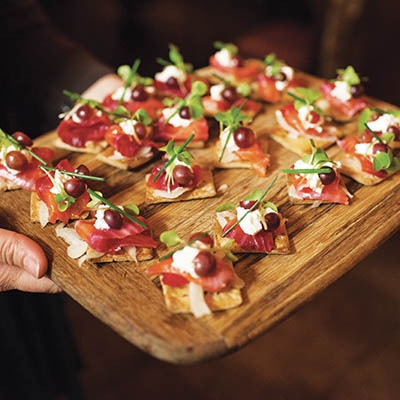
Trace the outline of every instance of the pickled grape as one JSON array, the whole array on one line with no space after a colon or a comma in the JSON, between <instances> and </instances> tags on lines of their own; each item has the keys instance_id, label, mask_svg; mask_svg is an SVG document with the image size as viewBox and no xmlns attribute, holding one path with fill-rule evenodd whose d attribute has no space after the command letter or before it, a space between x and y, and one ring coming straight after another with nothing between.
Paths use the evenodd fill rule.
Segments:
<instances>
[{"instance_id":1,"label":"pickled grape","mask_svg":"<svg viewBox=\"0 0 400 400\"><path fill-rule=\"evenodd\" d=\"M83 164L81 164L73 171L76 173L84 175L90 175L90 171L88 167Z\"/></svg>"},{"instance_id":2,"label":"pickled grape","mask_svg":"<svg viewBox=\"0 0 400 400\"><path fill-rule=\"evenodd\" d=\"M184 106L180 109L179 114L179 116L184 119L190 119L191 117L191 115L190 110L188 106Z\"/></svg>"},{"instance_id":3,"label":"pickled grape","mask_svg":"<svg viewBox=\"0 0 400 400\"><path fill-rule=\"evenodd\" d=\"M238 100L238 94L235 88L233 87L227 87L223 89L221 93L222 98L232 104L233 103L237 100Z\"/></svg>"},{"instance_id":4,"label":"pickled grape","mask_svg":"<svg viewBox=\"0 0 400 400\"><path fill-rule=\"evenodd\" d=\"M148 98L148 94L145 89L142 85L137 85L132 89L131 96L132 100L141 102L147 100Z\"/></svg>"},{"instance_id":5,"label":"pickled grape","mask_svg":"<svg viewBox=\"0 0 400 400\"><path fill-rule=\"evenodd\" d=\"M12 135L20 144L24 146L29 147L33 145L33 140L24 133L22 132L17 131L19 132L16 132Z\"/></svg>"},{"instance_id":6,"label":"pickled grape","mask_svg":"<svg viewBox=\"0 0 400 400\"><path fill-rule=\"evenodd\" d=\"M265 221L267 225L267 230L269 231L273 231L277 229L280 225L280 217L277 213L273 212L270 212L265 215Z\"/></svg>"},{"instance_id":7,"label":"pickled grape","mask_svg":"<svg viewBox=\"0 0 400 400\"><path fill-rule=\"evenodd\" d=\"M393 133L395 135L395 139L396 141L400 141L400 127L393 125L392 125L388 127L387 131Z\"/></svg>"},{"instance_id":8,"label":"pickled grape","mask_svg":"<svg viewBox=\"0 0 400 400\"><path fill-rule=\"evenodd\" d=\"M7 153L5 160L6 165L11 169L18 170L16 171L21 171L25 170L28 166L28 161L24 154L19 151L11 151Z\"/></svg>"},{"instance_id":9,"label":"pickled grape","mask_svg":"<svg viewBox=\"0 0 400 400\"><path fill-rule=\"evenodd\" d=\"M199 276L203 277L211 274L215 271L216 267L216 259L214 255L207 251L200 251L197 255L193 260L194 270Z\"/></svg>"},{"instance_id":10,"label":"pickled grape","mask_svg":"<svg viewBox=\"0 0 400 400\"><path fill-rule=\"evenodd\" d=\"M104 219L107 224L110 228L115 229L120 229L122 226L123 220L121 215L118 211L110 209L104 212Z\"/></svg>"},{"instance_id":11,"label":"pickled grape","mask_svg":"<svg viewBox=\"0 0 400 400\"><path fill-rule=\"evenodd\" d=\"M194 174L192 170L188 167L184 165L176 165L173 171L173 177L176 183L184 187L188 186L192 183L194 178Z\"/></svg>"},{"instance_id":12,"label":"pickled grape","mask_svg":"<svg viewBox=\"0 0 400 400\"><path fill-rule=\"evenodd\" d=\"M68 195L69 195L75 198L79 198L85 191L86 189L86 185L84 181L80 179L72 178L63 183L64 189Z\"/></svg>"},{"instance_id":13,"label":"pickled grape","mask_svg":"<svg viewBox=\"0 0 400 400\"><path fill-rule=\"evenodd\" d=\"M207 245L211 247L214 245L214 241L212 237L207 233L201 232L196 232L190 236L189 241L192 242L196 240L198 240Z\"/></svg>"},{"instance_id":14,"label":"pickled grape","mask_svg":"<svg viewBox=\"0 0 400 400\"><path fill-rule=\"evenodd\" d=\"M244 127L240 127L235 131L233 135L235 143L238 147L243 148L247 148L251 146L255 143L255 138L254 133L250 128Z\"/></svg>"},{"instance_id":15,"label":"pickled grape","mask_svg":"<svg viewBox=\"0 0 400 400\"><path fill-rule=\"evenodd\" d=\"M178 80L174 77L169 77L166 82L166 84L169 88L178 89L179 89L179 84Z\"/></svg>"},{"instance_id":16,"label":"pickled grape","mask_svg":"<svg viewBox=\"0 0 400 400\"><path fill-rule=\"evenodd\" d=\"M336 174L333 168L325 166L322 168L326 168L330 170L330 172L328 173L320 173L318 174L321 182L324 185L328 185L332 183L336 178Z\"/></svg>"},{"instance_id":17,"label":"pickled grape","mask_svg":"<svg viewBox=\"0 0 400 400\"><path fill-rule=\"evenodd\" d=\"M87 120L91 118L94 112L94 111L89 105L85 104L81 106L80 106L76 112L76 115L82 120Z\"/></svg>"},{"instance_id":18,"label":"pickled grape","mask_svg":"<svg viewBox=\"0 0 400 400\"><path fill-rule=\"evenodd\" d=\"M351 95L352 93L353 98L357 98L362 96L364 94L365 90L363 85L362 84L358 84L356 85L352 85L350 89Z\"/></svg>"},{"instance_id":19,"label":"pickled grape","mask_svg":"<svg viewBox=\"0 0 400 400\"><path fill-rule=\"evenodd\" d=\"M385 152L387 153L389 149L389 146L387 144L379 142L374 144L372 150L373 154L376 154L380 152Z\"/></svg>"},{"instance_id":20,"label":"pickled grape","mask_svg":"<svg viewBox=\"0 0 400 400\"><path fill-rule=\"evenodd\" d=\"M254 200L242 200L244 201L240 201L239 205L241 205L239 206L245 209L249 209L257 202Z\"/></svg>"},{"instance_id":21,"label":"pickled grape","mask_svg":"<svg viewBox=\"0 0 400 400\"><path fill-rule=\"evenodd\" d=\"M134 128L135 132L140 139L144 139L147 135L147 129L145 125L139 122L137 122L134 126Z\"/></svg>"}]
</instances>

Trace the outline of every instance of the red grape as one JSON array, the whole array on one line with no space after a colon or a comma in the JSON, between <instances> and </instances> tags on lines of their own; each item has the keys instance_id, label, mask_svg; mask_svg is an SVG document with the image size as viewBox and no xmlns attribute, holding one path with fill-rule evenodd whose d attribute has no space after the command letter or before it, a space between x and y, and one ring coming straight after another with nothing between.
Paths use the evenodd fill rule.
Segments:
<instances>
[{"instance_id":1,"label":"red grape","mask_svg":"<svg viewBox=\"0 0 400 400\"><path fill-rule=\"evenodd\" d=\"M250 128L244 127L240 127L233 134L236 145L241 148L247 148L251 146L255 143L255 138L254 133Z\"/></svg>"},{"instance_id":2,"label":"red grape","mask_svg":"<svg viewBox=\"0 0 400 400\"><path fill-rule=\"evenodd\" d=\"M179 89L179 84L178 80L174 77L169 77L166 82L166 85L170 88L175 89Z\"/></svg>"},{"instance_id":3,"label":"red grape","mask_svg":"<svg viewBox=\"0 0 400 400\"><path fill-rule=\"evenodd\" d=\"M20 144L24 146L29 147L33 145L33 143L32 139L25 134L25 133L17 131L12 135Z\"/></svg>"},{"instance_id":4,"label":"red grape","mask_svg":"<svg viewBox=\"0 0 400 400\"><path fill-rule=\"evenodd\" d=\"M179 114L179 116L184 119L190 119L191 117L191 115L190 110L188 106L184 106L180 109Z\"/></svg>"},{"instance_id":5,"label":"red grape","mask_svg":"<svg viewBox=\"0 0 400 400\"><path fill-rule=\"evenodd\" d=\"M75 198L79 198L84 192L86 189L86 185L84 181L80 179L72 178L63 183L64 189L68 195L69 195Z\"/></svg>"},{"instance_id":6,"label":"red grape","mask_svg":"<svg viewBox=\"0 0 400 400\"><path fill-rule=\"evenodd\" d=\"M214 255L207 251L200 251L197 255L193 260L194 270L196 274L202 277L212 274L215 271L217 262L216 263L216 259Z\"/></svg>"},{"instance_id":7,"label":"red grape","mask_svg":"<svg viewBox=\"0 0 400 400\"><path fill-rule=\"evenodd\" d=\"M254 200L243 200L239 202L240 207L247 209L249 209L257 202Z\"/></svg>"},{"instance_id":8,"label":"red grape","mask_svg":"<svg viewBox=\"0 0 400 400\"><path fill-rule=\"evenodd\" d=\"M109 209L104 212L104 219L107 224L110 228L115 229L119 229L122 227L123 221L121 214L117 211L112 209Z\"/></svg>"},{"instance_id":9,"label":"red grape","mask_svg":"<svg viewBox=\"0 0 400 400\"><path fill-rule=\"evenodd\" d=\"M277 213L273 212L270 212L265 215L265 220L267 224L267 230L269 231L273 231L277 229L280 225L280 217Z\"/></svg>"},{"instance_id":10,"label":"red grape","mask_svg":"<svg viewBox=\"0 0 400 400\"><path fill-rule=\"evenodd\" d=\"M14 170L21 171L25 170L28 166L28 161L24 154L19 151L11 151L7 153L5 160L6 163L9 168Z\"/></svg>"},{"instance_id":11,"label":"red grape","mask_svg":"<svg viewBox=\"0 0 400 400\"><path fill-rule=\"evenodd\" d=\"M333 168L332 168L328 166L321 167L324 168L328 169L331 171L327 173L320 173L318 174L321 182L324 185L328 185L332 183L336 178L336 174Z\"/></svg>"},{"instance_id":12,"label":"red grape","mask_svg":"<svg viewBox=\"0 0 400 400\"><path fill-rule=\"evenodd\" d=\"M388 127L387 131L393 133L395 135L395 139L396 141L400 141L400 127L398 126L392 125Z\"/></svg>"},{"instance_id":13,"label":"red grape","mask_svg":"<svg viewBox=\"0 0 400 400\"><path fill-rule=\"evenodd\" d=\"M214 241L212 237L208 234L203 232L196 232L190 236L189 241L193 241L198 240L207 245L211 247L214 245Z\"/></svg>"},{"instance_id":14,"label":"red grape","mask_svg":"<svg viewBox=\"0 0 400 400\"><path fill-rule=\"evenodd\" d=\"M94 112L94 111L89 105L85 104L81 106L80 106L76 112L77 116L82 120L87 120L91 118Z\"/></svg>"},{"instance_id":15,"label":"red grape","mask_svg":"<svg viewBox=\"0 0 400 400\"><path fill-rule=\"evenodd\" d=\"M131 96L132 100L141 102L147 100L148 98L148 94L145 89L142 85L137 85L132 89Z\"/></svg>"},{"instance_id":16,"label":"red grape","mask_svg":"<svg viewBox=\"0 0 400 400\"><path fill-rule=\"evenodd\" d=\"M389 146L387 144L380 142L374 144L372 150L373 154L374 154L381 152L388 152L389 148Z\"/></svg>"},{"instance_id":17,"label":"red grape","mask_svg":"<svg viewBox=\"0 0 400 400\"><path fill-rule=\"evenodd\" d=\"M221 93L222 98L232 104L233 103L239 98L238 94L235 88L233 87L227 87L223 89Z\"/></svg>"},{"instance_id":18,"label":"red grape","mask_svg":"<svg viewBox=\"0 0 400 400\"><path fill-rule=\"evenodd\" d=\"M192 170L188 167L184 165L176 165L173 171L173 177L176 183L184 187L190 186L192 183L194 178L194 174Z\"/></svg>"},{"instance_id":19,"label":"red grape","mask_svg":"<svg viewBox=\"0 0 400 400\"><path fill-rule=\"evenodd\" d=\"M137 122L134 126L134 128L135 132L140 139L144 139L147 135L147 129L145 125L143 123Z\"/></svg>"}]
</instances>

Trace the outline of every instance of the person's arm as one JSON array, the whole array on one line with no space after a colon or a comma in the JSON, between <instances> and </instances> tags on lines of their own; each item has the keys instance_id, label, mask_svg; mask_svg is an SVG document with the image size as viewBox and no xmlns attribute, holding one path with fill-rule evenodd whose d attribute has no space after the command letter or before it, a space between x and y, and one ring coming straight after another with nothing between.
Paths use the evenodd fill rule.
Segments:
<instances>
[{"instance_id":1,"label":"person's arm","mask_svg":"<svg viewBox=\"0 0 400 400\"><path fill-rule=\"evenodd\" d=\"M46 257L40 246L35 242L26 236L4 229L0 229L0 291L6 291L15 289L30 292L40 292L55 293L60 291L60 288L45 275L48 266Z\"/></svg>"}]
</instances>

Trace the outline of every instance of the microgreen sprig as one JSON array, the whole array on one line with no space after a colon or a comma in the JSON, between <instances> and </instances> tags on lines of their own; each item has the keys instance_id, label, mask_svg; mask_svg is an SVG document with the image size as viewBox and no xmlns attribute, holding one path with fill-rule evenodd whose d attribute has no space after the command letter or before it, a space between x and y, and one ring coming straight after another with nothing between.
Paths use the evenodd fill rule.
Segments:
<instances>
[{"instance_id":1,"label":"microgreen sprig","mask_svg":"<svg viewBox=\"0 0 400 400\"><path fill-rule=\"evenodd\" d=\"M118 102L118 106L120 106L124 100L125 94L128 87L130 87L139 67L140 63L140 59L136 59L129 71L128 75L126 77L122 94ZM123 66L122 71L121 68L118 72L123 74L124 76L127 71L128 73L126 66Z\"/></svg>"},{"instance_id":2,"label":"microgreen sprig","mask_svg":"<svg viewBox=\"0 0 400 400\"><path fill-rule=\"evenodd\" d=\"M217 50L221 50L226 49L231 55L235 55L238 54L238 46L232 43L227 43L220 41L215 41L214 43L213 41L213 45Z\"/></svg>"},{"instance_id":3,"label":"microgreen sprig","mask_svg":"<svg viewBox=\"0 0 400 400\"><path fill-rule=\"evenodd\" d=\"M168 230L170 231L165 231L161 233L160 237L160 241L166 245L167 247L171 247L184 242L174 230ZM209 235L208 232L203 232L198 235L192 240L188 241L186 245L190 246L191 245L197 241ZM176 249L159 258L159 261L162 261L172 256L176 252L183 249L186 246L184 245Z\"/></svg>"},{"instance_id":4,"label":"microgreen sprig","mask_svg":"<svg viewBox=\"0 0 400 400\"><path fill-rule=\"evenodd\" d=\"M215 118L220 124L220 129L222 133L224 125L229 131L227 137L222 149L219 159L221 161L226 150L227 145L233 132L241 126L242 122L251 120L252 118L240 112L246 102L245 99L239 107L233 105L228 111L221 113L216 113Z\"/></svg>"},{"instance_id":5,"label":"microgreen sprig","mask_svg":"<svg viewBox=\"0 0 400 400\"><path fill-rule=\"evenodd\" d=\"M189 63L185 63L183 58L178 47L170 43L169 48L169 57L170 61L166 60L162 58L157 58L156 61L160 64L164 66L174 65L180 70L186 73L190 73L193 69L193 65Z\"/></svg>"},{"instance_id":6,"label":"microgreen sprig","mask_svg":"<svg viewBox=\"0 0 400 400\"><path fill-rule=\"evenodd\" d=\"M202 97L207 91L207 87L205 83L200 81L193 81L190 93L183 99L181 98L176 98L174 99L166 98L163 103L169 107L175 107L175 111L170 115L166 122L167 123L177 114L179 113L181 109L185 106L189 107L190 113L190 117L195 120L197 120L203 116L203 110Z\"/></svg>"},{"instance_id":7,"label":"microgreen sprig","mask_svg":"<svg viewBox=\"0 0 400 400\"><path fill-rule=\"evenodd\" d=\"M47 162L31 150L19 142L11 135L5 132L1 129L0 128L0 141L2 140L1 139L5 139L12 143L14 145L19 149L22 149L28 152L28 154L37 160L43 165L47 165Z\"/></svg>"},{"instance_id":8,"label":"microgreen sprig","mask_svg":"<svg viewBox=\"0 0 400 400\"><path fill-rule=\"evenodd\" d=\"M264 63L268 68L269 66L268 70L271 75L271 76L275 76L279 73L281 69L285 64L283 61L278 59L275 53L269 53L264 59Z\"/></svg>"},{"instance_id":9,"label":"microgreen sprig","mask_svg":"<svg viewBox=\"0 0 400 400\"><path fill-rule=\"evenodd\" d=\"M170 157L168 160L153 178L152 181L155 182L166 168L173 163L173 161L183 153L186 147L194 137L196 135L192 134L191 134L187 140L180 146L175 146L174 147L173 142L168 142L171 143L173 147L172 149L170 144L168 149L168 144L166 149L167 149L173 150L168 153ZM184 152L184 158L187 158L185 154Z\"/></svg>"},{"instance_id":10,"label":"microgreen sprig","mask_svg":"<svg viewBox=\"0 0 400 400\"><path fill-rule=\"evenodd\" d=\"M104 204L108 206L112 209L118 212L128 219L146 229L149 227L143 222L124 210L115 205L111 202L103 197L102 195L95 191L89 188L88 191L91 197L101 201Z\"/></svg>"},{"instance_id":11,"label":"microgreen sprig","mask_svg":"<svg viewBox=\"0 0 400 400\"><path fill-rule=\"evenodd\" d=\"M332 162L324 150L320 148L316 148L314 141L310 139L311 150L311 154L307 154L302 157L302 161L310 165L315 166L315 168L293 169L295 168L289 169L283 169L282 172L289 174L302 174L327 173L331 172L330 168L324 167L319 168L318 166L324 164L328 162Z\"/></svg>"},{"instance_id":12,"label":"microgreen sprig","mask_svg":"<svg viewBox=\"0 0 400 400\"><path fill-rule=\"evenodd\" d=\"M244 97L248 97L250 95L251 91L251 87L249 84L245 83L241 83L236 85L218 74L214 73L212 75L218 80L226 87L231 87L235 88L238 93Z\"/></svg>"},{"instance_id":13,"label":"microgreen sprig","mask_svg":"<svg viewBox=\"0 0 400 400\"><path fill-rule=\"evenodd\" d=\"M71 92L67 90L63 90L63 93L67 96L83 105L87 105L92 108L98 110L107 115L115 119L118 118L132 118L133 114L122 105L118 105L114 111L110 111L104 108L101 103L95 100L91 99L87 99L76 93Z\"/></svg>"},{"instance_id":14,"label":"microgreen sprig","mask_svg":"<svg viewBox=\"0 0 400 400\"><path fill-rule=\"evenodd\" d=\"M338 69L337 72L338 76L350 86L356 85L361 83L361 80L359 76L356 72L353 66L349 65L344 69Z\"/></svg>"},{"instance_id":15,"label":"microgreen sprig","mask_svg":"<svg viewBox=\"0 0 400 400\"><path fill-rule=\"evenodd\" d=\"M234 224L221 234L222 237L224 237L231 231L252 211L256 208L258 207L274 184L277 178L277 175L273 180L268 186L265 191L261 193L261 194L254 204L242 215L242 217L237 220Z\"/></svg>"}]
</instances>

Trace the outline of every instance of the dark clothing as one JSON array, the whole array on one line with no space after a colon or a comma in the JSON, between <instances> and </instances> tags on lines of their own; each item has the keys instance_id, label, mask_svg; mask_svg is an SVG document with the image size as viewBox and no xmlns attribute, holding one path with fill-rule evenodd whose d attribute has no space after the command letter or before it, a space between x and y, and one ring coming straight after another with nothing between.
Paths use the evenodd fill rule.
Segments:
<instances>
[{"instance_id":1,"label":"dark clothing","mask_svg":"<svg viewBox=\"0 0 400 400\"><path fill-rule=\"evenodd\" d=\"M62 93L64 88L74 92L81 92L100 77L114 71L105 65L61 34L53 27L37 3L32 0L0 0L0 47L2 51L2 61L0 65L1 100L0 115L0 126L6 131L12 132L16 130L23 131L33 137L55 128L58 122L58 115L69 101Z\"/></svg>"},{"instance_id":2,"label":"dark clothing","mask_svg":"<svg viewBox=\"0 0 400 400\"><path fill-rule=\"evenodd\" d=\"M10 134L16 130L23 131L33 138L56 127L59 113L68 100L62 93L63 88L80 93L101 76L113 71L55 30L36 2L31 0L0 0L0 45L2 57L0 64L0 84L1 90L0 127ZM0 293L0 399L11 400L52 400L61 394L63 399L77 400L83 398L78 378L79 361L64 312L62 295L34 294L12 291Z\"/></svg>"}]
</instances>

